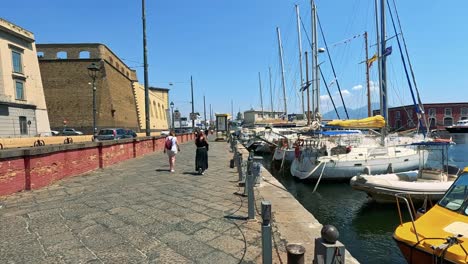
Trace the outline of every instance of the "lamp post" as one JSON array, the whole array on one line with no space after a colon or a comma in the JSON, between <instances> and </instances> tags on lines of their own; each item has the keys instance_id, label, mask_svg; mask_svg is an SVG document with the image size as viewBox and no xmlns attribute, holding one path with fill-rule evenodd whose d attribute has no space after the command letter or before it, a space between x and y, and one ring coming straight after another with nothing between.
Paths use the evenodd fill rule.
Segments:
<instances>
[{"instance_id":1,"label":"lamp post","mask_svg":"<svg viewBox=\"0 0 468 264\"><path fill-rule=\"evenodd\" d=\"M96 87L95 83L97 75L100 70L100 65L94 62L87 67L89 76L92 78L93 100L93 135L95 135L97 131L96 120Z\"/></svg>"},{"instance_id":2,"label":"lamp post","mask_svg":"<svg viewBox=\"0 0 468 264\"><path fill-rule=\"evenodd\" d=\"M171 101L170 105L171 109L171 113L172 127L171 127L173 131L175 129L174 122L174 103Z\"/></svg>"}]
</instances>

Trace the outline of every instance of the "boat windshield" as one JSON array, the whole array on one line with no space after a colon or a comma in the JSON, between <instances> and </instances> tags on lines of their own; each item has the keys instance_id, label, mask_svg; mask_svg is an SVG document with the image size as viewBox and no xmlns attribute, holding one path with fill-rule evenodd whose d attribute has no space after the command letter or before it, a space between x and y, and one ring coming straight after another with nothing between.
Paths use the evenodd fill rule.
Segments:
<instances>
[{"instance_id":1,"label":"boat windshield","mask_svg":"<svg viewBox=\"0 0 468 264\"><path fill-rule=\"evenodd\" d=\"M456 181L452 185L443 198L439 201L439 205L453 211L461 212L466 215L468 215L467 200L468 202L468 173L463 173L465 174L460 175Z\"/></svg>"}]
</instances>

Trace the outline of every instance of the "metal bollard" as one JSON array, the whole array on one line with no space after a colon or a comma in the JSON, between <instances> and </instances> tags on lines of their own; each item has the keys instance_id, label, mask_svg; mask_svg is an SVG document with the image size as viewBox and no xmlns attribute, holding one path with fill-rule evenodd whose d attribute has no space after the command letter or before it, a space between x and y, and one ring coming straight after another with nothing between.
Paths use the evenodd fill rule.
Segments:
<instances>
[{"instance_id":1,"label":"metal bollard","mask_svg":"<svg viewBox=\"0 0 468 264\"><path fill-rule=\"evenodd\" d=\"M254 180L254 175L252 174L248 174L246 183L248 200L248 219L251 220L255 219L255 198L254 187L255 183Z\"/></svg>"},{"instance_id":2,"label":"metal bollard","mask_svg":"<svg viewBox=\"0 0 468 264\"><path fill-rule=\"evenodd\" d=\"M253 160L253 155L249 154L249 156L246 163L244 164L246 164L244 176L244 184L245 182L244 189L244 196L248 196L249 188L248 186L249 176L252 175L251 168L252 168ZM253 191L253 188L252 189Z\"/></svg>"},{"instance_id":3,"label":"metal bollard","mask_svg":"<svg viewBox=\"0 0 468 264\"><path fill-rule=\"evenodd\" d=\"M271 219L271 202L269 201L262 201L261 204L262 226L262 256L263 264L271 264L272 262L272 242Z\"/></svg>"},{"instance_id":4,"label":"metal bollard","mask_svg":"<svg viewBox=\"0 0 468 264\"><path fill-rule=\"evenodd\" d=\"M298 244L289 244L286 246L287 254L287 264L304 264L305 262L304 253L305 255L305 249L302 245Z\"/></svg>"},{"instance_id":5,"label":"metal bollard","mask_svg":"<svg viewBox=\"0 0 468 264\"><path fill-rule=\"evenodd\" d=\"M314 252L315 256L313 263L322 263L326 264L339 263L345 263L345 247L342 243L338 241L339 233L335 226L329 225L324 225L321 231L321 238L315 238L315 248Z\"/></svg>"},{"instance_id":6,"label":"metal bollard","mask_svg":"<svg viewBox=\"0 0 468 264\"><path fill-rule=\"evenodd\" d=\"M259 156L254 156L253 159L253 166L251 170L255 177L254 182L255 186L256 186L260 185L261 179L261 172L263 157Z\"/></svg>"}]
</instances>

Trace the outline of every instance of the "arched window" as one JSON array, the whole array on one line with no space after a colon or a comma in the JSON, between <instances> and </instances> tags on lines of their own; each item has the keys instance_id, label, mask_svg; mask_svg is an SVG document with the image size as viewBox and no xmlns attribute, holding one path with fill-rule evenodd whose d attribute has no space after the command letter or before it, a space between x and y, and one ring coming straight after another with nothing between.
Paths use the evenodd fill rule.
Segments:
<instances>
[{"instance_id":1,"label":"arched window","mask_svg":"<svg viewBox=\"0 0 468 264\"><path fill-rule=\"evenodd\" d=\"M429 118L429 127L432 128L436 127L436 119L434 118Z\"/></svg>"},{"instance_id":2,"label":"arched window","mask_svg":"<svg viewBox=\"0 0 468 264\"><path fill-rule=\"evenodd\" d=\"M449 117L445 117L447 118L444 118L444 126L452 126L453 124L453 118Z\"/></svg>"},{"instance_id":3,"label":"arched window","mask_svg":"<svg viewBox=\"0 0 468 264\"><path fill-rule=\"evenodd\" d=\"M153 110L155 114L157 120L158 118L158 110L156 106L156 103L157 102L153 101Z\"/></svg>"},{"instance_id":4,"label":"arched window","mask_svg":"<svg viewBox=\"0 0 468 264\"><path fill-rule=\"evenodd\" d=\"M161 105L161 110L163 114L162 119L165 120L166 120L166 111L164 109L163 105Z\"/></svg>"},{"instance_id":5,"label":"arched window","mask_svg":"<svg viewBox=\"0 0 468 264\"><path fill-rule=\"evenodd\" d=\"M109 57L109 63L112 64L113 64L113 59L110 55Z\"/></svg>"},{"instance_id":6,"label":"arched window","mask_svg":"<svg viewBox=\"0 0 468 264\"><path fill-rule=\"evenodd\" d=\"M90 57L90 52L88 51L81 51L79 54L79 58L82 59L89 59Z\"/></svg>"},{"instance_id":7,"label":"arched window","mask_svg":"<svg viewBox=\"0 0 468 264\"><path fill-rule=\"evenodd\" d=\"M44 56L44 52L40 51L37 52L37 57L39 58L43 58Z\"/></svg>"},{"instance_id":8,"label":"arched window","mask_svg":"<svg viewBox=\"0 0 468 264\"><path fill-rule=\"evenodd\" d=\"M67 59L67 52L63 51L60 51L59 53L58 51L56 55L57 59Z\"/></svg>"},{"instance_id":9,"label":"arched window","mask_svg":"<svg viewBox=\"0 0 468 264\"><path fill-rule=\"evenodd\" d=\"M157 107L160 114L160 118L162 119L163 117L163 113L161 111L161 107L159 103L158 102L158 107Z\"/></svg>"}]
</instances>

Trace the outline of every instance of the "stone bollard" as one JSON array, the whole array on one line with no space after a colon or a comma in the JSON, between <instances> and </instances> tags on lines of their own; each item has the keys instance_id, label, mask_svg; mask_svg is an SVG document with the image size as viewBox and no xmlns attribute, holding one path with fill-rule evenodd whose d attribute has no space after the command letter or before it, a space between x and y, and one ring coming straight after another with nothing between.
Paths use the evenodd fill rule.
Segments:
<instances>
[{"instance_id":1,"label":"stone bollard","mask_svg":"<svg viewBox=\"0 0 468 264\"><path fill-rule=\"evenodd\" d=\"M339 233L337 229L332 225L324 225L321 231L321 238L316 238L315 241L314 264L322 264L345 263L345 247L342 243L338 241Z\"/></svg>"},{"instance_id":2,"label":"stone bollard","mask_svg":"<svg viewBox=\"0 0 468 264\"><path fill-rule=\"evenodd\" d=\"M271 211L271 202L269 201L262 201L261 204L262 227L262 256L263 264L271 264L272 262L272 244Z\"/></svg>"},{"instance_id":3,"label":"stone bollard","mask_svg":"<svg viewBox=\"0 0 468 264\"><path fill-rule=\"evenodd\" d=\"M246 186L248 199L248 219L250 220L254 220L255 218L255 195L254 191L255 179L253 174L252 173L248 173L250 174L247 174Z\"/></svg>"},{"instance_id":4,"label":"stone bollard","mask_svg":"<svg viewBox=\"0 0 468 264\"><path fill-rule=\"evenodd\" d=\"M263 157L259 156L254 156L253 159L253 163L251 171L255 178L254 182L256 187L257 186L260 185L262 177L261 176L261 172L263 165L262 166Z\"/></svg>"},{"instance_id":5,"label":"stone bollard","mask_svg":"<svg viewBox=\"0 0 468 264\"><path fill-rule=\"evenodd\" d=\"M286 246L287 254L287 264L304 264L305 262L304 253L305 255L305 249L302 245L298 244L289 244Z\"/></svg>"}]
</instances>

